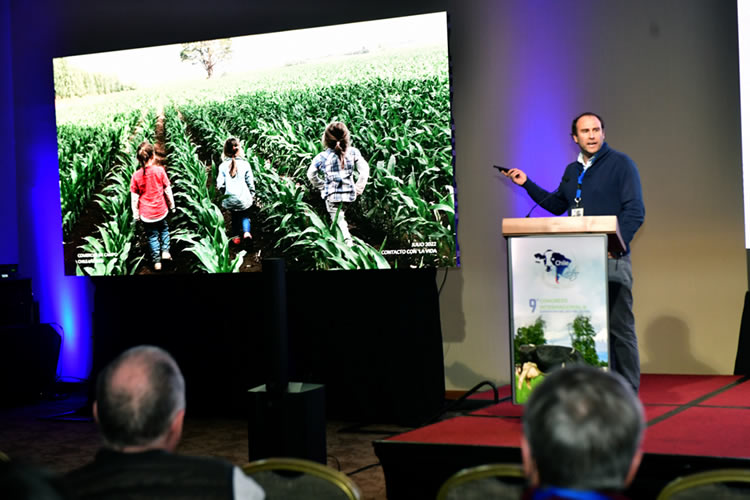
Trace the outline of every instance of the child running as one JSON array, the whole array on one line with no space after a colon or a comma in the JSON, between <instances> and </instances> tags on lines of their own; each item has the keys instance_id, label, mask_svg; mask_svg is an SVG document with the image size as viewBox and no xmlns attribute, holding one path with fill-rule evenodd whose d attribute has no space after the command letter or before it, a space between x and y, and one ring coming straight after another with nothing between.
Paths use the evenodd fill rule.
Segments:
<instances>
[{"instance_id":1,"label":"child running","mask_svg":"<svg viewBox=\"0 0 750 500\"><path fill-rule=\"evenodd\" d=\"M223 151L224 161L219 165L217 180L217 189L225 195L222 201L222 206L231 212L232 236L232 242L238 245L242 239L247 242L252 238L249 212L254 200L255 191L254 178L249 163L242 156L239 140L233 137L226 140Z\"/></svg>"},{"instance_id":2,"label":"child running","mask_svg":"<svg viewBox=\"0 0 750 500\"><path fill-rule=\"evenodd\" d=\"M315 157L307 171L307 176L315 188L319 190L325 202L327 210L332 220L336 220L339 227L348 246L354 246L345 217L345 212L348 207L357 197L363 193L369 176L369 167L357 148L350 145L350 132L343 122L332 122L326 128L322 138L322 144L326 149ZM355 167L358 173L356 182L354 176Z\"/></svg>"},{"instance_id":3,"label":"child running","mask_svg":"<svg viewBox=\"0 0 750 500\"><path fill-rule=\"evenodd\" d=\"M154 146L146 140L139 145L136 155L141 168L137 169L132 176L130 185L131 197L131 206L134 220L142 222L149 244L154 270L159 272L162 268L162 260L171 260L170 247L170 238L167 217L168 211L176 209L170 183L164 168L155 163Z\"/></svg>"}]
</instances>

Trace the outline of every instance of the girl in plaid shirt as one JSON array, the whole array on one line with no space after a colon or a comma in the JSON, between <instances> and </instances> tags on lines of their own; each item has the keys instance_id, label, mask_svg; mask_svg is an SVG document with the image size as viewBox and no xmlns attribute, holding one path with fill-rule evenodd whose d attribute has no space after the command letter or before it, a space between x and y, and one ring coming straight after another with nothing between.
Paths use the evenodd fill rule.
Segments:
<instances>
[{"instance_id":1,"label":"girl in plaid shirt","mask_svg":"<svg viewBox=\"0 0 750 500\"><path fill-rule=\"evenodd\" d=\"M333 122L327 126L322 138L322 143L326 149L315 157L307 171L307 176L315 188L319 190L325 202L327 211L340 229L347 245L352 246L353 242L345 218L345 212L350 203L354 202L358 196L363 193L369 176L369 167L357 148L350 146L350 132L343 122ZM354 174L355 168L358 174L356 180Z\"/></svg>"}]
</instances>

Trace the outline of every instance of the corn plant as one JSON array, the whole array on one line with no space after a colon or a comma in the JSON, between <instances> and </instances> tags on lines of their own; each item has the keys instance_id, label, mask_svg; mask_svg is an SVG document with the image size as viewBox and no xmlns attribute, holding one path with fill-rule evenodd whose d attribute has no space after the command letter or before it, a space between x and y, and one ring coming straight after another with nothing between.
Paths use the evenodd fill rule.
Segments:
<instances>
[{"instance_id":1,"label":"corn plant","mask_svg":"<svg viewBox=\"0 0 750 500\"><path fill-rule=\"evenodd\" d=\"M85 274L94 276L134 274L143 257L139 257L133 260L128 260L130 248L132 244L130 240L132 235L120 233L118 227L117 221L110 221L98 227L99 237L85 236L87 244L82 247L84 251L96 255L95 261L92 266L77 267L77 274L81 275Z\"/></svg>"},{"instance_id":2,"label":"corn plant","mask_svg":"<svg viewBox=\"0 0 750 500\"><path fill-rule=\"evenodd\" d=\"M116 116L111 122L97 127L92 126L58 125L58 157L60 176L61 206L63 218L63 232L66 239L91 200L94 193L112 167L125 161L122 155L122 146L127 139L127 135L132 128L135 115Z\"/></svg>"},{"instance_id":3,"label":"corn plant","mask_svg":"<svg viewBox=\"0 0 750 500\"><path fill-rule=\"evenodd\" d=\"M305 172L312 158L321 150L320 137L327 123L334 119L345 121L353 132L355 144L371 165L371 183L348 214L355 225L369 229L369 245L380 245L385 239L391 248L408 248L413 241L430 241L438 249L437 256L418 261L420 265L452 265L455 261L455 214L453 194L452 159L447 74L408 79L374 77L361 82L350 82L290 89L276 92L267 89L214 102L196 103L183 107L182 111L198 143L217 152L230 129L252 148L252 153L273 164L276 172L282 177L291 179L293 184L307 184ZM315 193L305 193L301 201L315 205ZM273 178L262 181L256 172L257 187L260 191L264 182L278 182ZM269 202L277 209L282 198L274 198ZM296 200L285 200L294 206Z\"/></svg>"},{"instance_id":4,"label":"corn plant","mask_svg":"<svg viewBox=\"0 0 750 500\"><path fill-rule=\"evenodd\" d=\"M203 269L209 273L239 272L241 266L246 253L245 249L241 251L232 259L229 252L217 252L213 245L218 244L224 248L228 248L229 240L222 226L214 228L210 237L201 239L200 235L183 232L176 232L174 238L175 240L184 242L189 245L185 250L194 254L199 260Z\"/></svg>"},{"instance_id":5,"label":"corn plant","mask_svg":"<svg viewBox=\"0 0 750 500\"><path fill-rule=\"evenodd\" d=\"M99 114L96 108L57 107L63 124L74 118L81 127L92 126L90 136L61 143L61 156L84 165L100 161L88 156L95 130L106 130L113 116L130 116L141 109L152 109L158 99L169 101L166 119L169 172L179 211L171 224L178 241L196 256L195 270L233 272L241 260L230 259L222 215L211 172L219 164L222 145L229 135L241 138L256 179L256 197L260 215L253 225L272 239L268 253L285 256L293 269L365 268L392 266L454 265L455 261L455 220L448 75L444 47L349 57L346 63L309 64L256 73L251 78L228 77L214 82L172 89L168 94L145 90L108 97L111 110ZM323 207L319 194L310 189L305 173L313 157L322 150L320 138L328 122L343 120L352 132L353 141L370 165L371 175L366 190L347 211L347 219L357 228L350 248ZM104 181L108 185L96 201L111 214L122 208L111 195L124 189L126 176L119 180L113 175ZM414 242L429 242L438 254L406 257L384 256L385 250L411 248ZM90 183L67 183L64 189L61 169L61 189L67 198L84 198ZM74 225L74 209L65 226Z\"/></svg>"},{"instance_id":6,"label":"corn plant","mask_svg":"<svg viewBox=\"0 0 750 500\"><path fill-rule=\"evenodd\" d=\"M156 118L153 113L144 119L145 127L139 127L129 142L118 151L118 157L126 160L121 164L117 165L110 170L105 180L105 186L95 198L97 203L109 219L106 223L97 227L98 239L91 236L84 237L87 243L79 247L82 252L97 255L106 255L104 262L82 268L78 267L77 272L96 276L103 275L117 275L134 274L143 259L143 255L130 257L130 251L136 239L136 227L132 219L130 203L130 182L132 174L139 166L134 153L138 145L144 140L153 141L153 134Z\"/></svg>"},{"instance_id":7,"label":"corn plant","mask_svg":"<svg viewBox=\"0 0 750 500\"><path fill-rule=\"evenodd\" d=\"M198 260L197 266L200 271L215 273L239 272L246 251L239 252L233 260L230 256L229 242L224 229L224 219L222 213L212 200L218 198L215 189L209 182L208 169L197 157L197 146L190 141L186 124L178 118L176 110L170 107L165 116L167 136L168 161L171 166L176 202L180 208L173 239L189 244L185 250L196 256Z\"/></svg>"},{"instance_id":8,"label":"corn plant","mask_svg":"<svg viewBox=\"0 0 750 500\"><path fill-rule=\"evenodd\" d=\"M273 247L289 262L290 268L307 269L358 269L389 268L389 264L378 251L358 238L354 238L354 245L349 247L334 220L330 225L324 222L304 199L306 188L289 177L282 176L268 163L264 163L250 151L248 158L251 163L256 179L257 195L266 226L278 237Z\"/></svg>"}]
</instances>

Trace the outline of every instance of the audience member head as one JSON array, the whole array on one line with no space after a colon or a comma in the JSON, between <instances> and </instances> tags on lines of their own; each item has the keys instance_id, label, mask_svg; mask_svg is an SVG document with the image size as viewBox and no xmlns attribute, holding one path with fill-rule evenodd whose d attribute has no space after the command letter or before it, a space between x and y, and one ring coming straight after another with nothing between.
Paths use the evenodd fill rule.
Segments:
<instances>
[{"instance_id":1,"label":"audience member head","mask_svg":"<svg viewBox=\"0 0 750 500\"><path fill-rule=\"evenodd\" d=\"M526 404L523 417L522 451L525 471L532 485L591 490L622 490L633 479L641 458L640 446L645 426L642 405L628 385L619 375L586 365L576 365L554 371L533 391Z\"/></svg>"},{"instance_id":2,"label":"audience member head","mask_svg":"<svg viewBox=\"0 0 750 500\"><path fill-rule=\"evenodd\" d=\"M126 452L159 449L174 451L180 439L185 408L185 383L180 370L172 356L162 349L154 346L139 346L127 350L110 363L99 376L97 383L96 401L94 405L94 414L107 447Z\"/></svg>"}]
</instances>

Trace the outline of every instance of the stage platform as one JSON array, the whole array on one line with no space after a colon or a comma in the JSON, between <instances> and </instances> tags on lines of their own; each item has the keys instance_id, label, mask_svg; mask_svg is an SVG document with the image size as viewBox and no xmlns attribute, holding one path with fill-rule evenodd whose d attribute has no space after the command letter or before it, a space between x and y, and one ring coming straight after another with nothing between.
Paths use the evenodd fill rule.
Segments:
<instances>
[{"instance_id":1,"label":"stage platform","mask_svg":"<svg viewBox=\"0 0 750 500\"><path fill-rule=\"evenodd\" d=\"M643 445L644 457L635 481L627 493L631 498L652 499L666 483L679 476L710 469L729 467L750 468L750 380L747 376L676 375L646 375L642 376L640 395L648 424ZM373 443L383 468L389 500L424 498L434 499L441 484L454 473L463 468L480 464L501 462L520 463L521 415L524 407L510 403L510 386L499 388L501 402ZM491 398L485 392L477 398Z\"/></svg>"}]
</instances>

